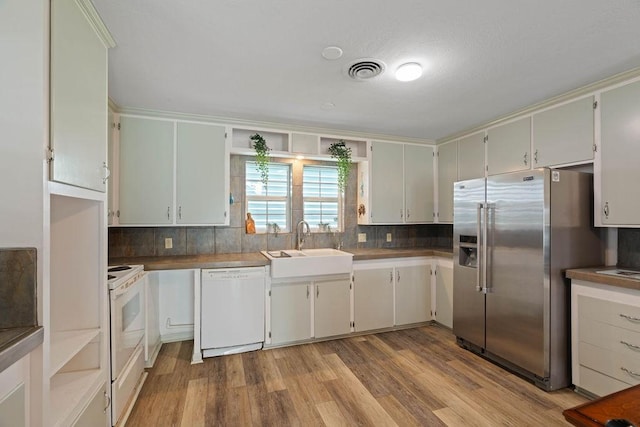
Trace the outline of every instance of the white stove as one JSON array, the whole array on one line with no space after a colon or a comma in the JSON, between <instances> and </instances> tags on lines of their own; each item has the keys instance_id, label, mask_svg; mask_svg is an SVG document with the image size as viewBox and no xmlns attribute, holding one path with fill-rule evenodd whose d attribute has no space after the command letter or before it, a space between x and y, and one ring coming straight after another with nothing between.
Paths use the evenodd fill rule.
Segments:
<instances>
[{"instance_id":1,"label":"white stove","mask_svg":"<svg viewBox=\"0 0 640 427\"><path fill-rule=\"evenodd\" d=\"M144 339L146 327L145 300L146 278L147 273L142 265L121 265L117 266L109 266L107 270L110 301L111 376L112 418L113 425L123 425L126 421L141 385L144 380L144 364L145 360L144 347Z\"/></svg>"},{"instance_id":2,"label":"white stove","mask_svg":"<svg viewBox=\"0 0 640 427\"><path fill-rule=\"evenodd\" d=\"M131 279L138 279L144 272L144 265L118 265L116 266L109 266L107 270L107 281L110 291L122 285L127 282Z\"/></svg>"}]
</instances>

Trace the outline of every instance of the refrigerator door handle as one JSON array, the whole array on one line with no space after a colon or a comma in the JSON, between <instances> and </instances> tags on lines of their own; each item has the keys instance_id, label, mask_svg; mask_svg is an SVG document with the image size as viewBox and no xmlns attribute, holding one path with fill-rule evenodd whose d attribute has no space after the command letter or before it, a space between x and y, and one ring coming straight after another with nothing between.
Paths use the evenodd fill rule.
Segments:
<instances>
[{"instance_id":1,"label":"refrigerator door handle","mask_svg":"<svg viewBox=\"0 0 640 427\"><path fill-rule=\"evenodd\" d=\"M478 202L477 207L476 235L477 237L477 255L478 263L476 266L476 289L479 293L483 291L483 284L481 280L482 276L482 272L484 268L484 264L482 261L482 254L485 254L482 246L484 241L482 234L483 227L482 226L482 215L484 204Z\"/></svg>"},{"instance_id":2,"label":"refrigerator door handle","mask_svg":"<svg viewBox=\"0 0 640 427\"><path fill-rule=\"evenodd\" d=\"M494 206L488 202L484 204L483 217L483 226L482 230L483 234L482 241L482 258L483 273L482 271L483 285L482 290L485 294L491 292L491 287L489 283L488 277L488 273L490 268L488 264L488 249L489 227L489 212Z\"/></svg>"}]
</instances>

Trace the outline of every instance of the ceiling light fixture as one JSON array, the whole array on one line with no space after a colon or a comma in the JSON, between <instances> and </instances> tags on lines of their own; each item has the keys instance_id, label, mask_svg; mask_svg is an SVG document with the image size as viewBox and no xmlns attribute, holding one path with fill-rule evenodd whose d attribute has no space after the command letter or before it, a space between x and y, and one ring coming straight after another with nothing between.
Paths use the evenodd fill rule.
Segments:
<instances>
[{"instance_id":1,"label":"ceiling light fixture","mask_svg":"<svg viewBox=\"0 0 640 427\"><path fill-rule=\"evenodd\" d=\"M328 60L335 60L341 57L343 53L342 49L336 46L330 46L323 49L322 54L323 57Z\"/></svg>"},{"instance_id":2,"label":"ceiling light fixture","mask_svg":"<svg viewBox=\"0 0 640 427\"><path fill-rule=\"evenodd\" d=\"M403 82L417 80L422 74L422 66L417 63L413 62L411 63L407 63L403 64L396 69L395 75L396 79Z\"/></svg>"}]
</instances>

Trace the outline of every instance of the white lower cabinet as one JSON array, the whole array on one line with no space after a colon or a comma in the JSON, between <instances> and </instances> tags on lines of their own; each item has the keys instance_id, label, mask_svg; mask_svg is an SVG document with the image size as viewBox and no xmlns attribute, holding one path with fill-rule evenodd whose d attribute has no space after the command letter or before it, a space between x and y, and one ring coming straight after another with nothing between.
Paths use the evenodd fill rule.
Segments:
<instances>
[{"instance_id":1,"label":"white lower cabinet","mask_svg":"<svg viewBox=\"0 0 640 427\"><path fill-rule=\"evenodd\" d=\"M432 309L431 305L432 301L431 296L431 267L428 263L423 265L398 267L395 268L395 325L401 325L424 322L431 320Z\"/></svg>"},{"instance_id":2,"label":"white lower cabinet","mask_svg":"<svg viewBox=\"0 0 640 427\"><path fill-rule=\"evenodd\" d=\"M640 324L637 320L640 316L640 291L574 280L571 289L572 343L572 379L575 386L581 390L597 396L606 395L640 383L640 344Z\"/></svg>"},{"instance_id":3,"label":"white lower cabinet","mask_svg":"<svg viewBox=\"0 0 640 427\"><path fill-rule=\"evenodd\" d=\"M298 282L292 283L272 284L271 293L271 343L275 345L285 343L310 339L312 335L311 328L311 282Z\"/></svg>"},{"instance_id":4,"label":"white lower cabinet","mask_svg":"<svg viewBox=\"0 0 640 427\"><path fill-rule=\"evenodd\" d=\"M30 375L29 366L31 356L27 355L4 370L0 374L0 426L10 426L21 427L31 425L29 417L29 387Z\"/></svg>"},{"instance_id":5,"label":"white lower cabinet","mask_svg":"<svg viewBox=\"0 0 640 427\"><path fill-rule=\"evenodd\" d=\"M108 420L109 405L106 388L106 383L104 383L96 392L89 403L74 423L73 427L87 427L104 426Z\"/></svg>"},{"instance_id":6,"label":"white lower cabinet","mask_svg":"<svg viewBox=\"0 0 640 427\"><path fill-rule=\"evenodd\" d=\"M314 336L317 338L347 334L350 332L351 313L350 310L350 281L348 279L324 281L315 283L314 322Z\"/></svg>"},{"instance_id":7,"label":"white lower cabinet","mask_svg":"<svg viewBox=\"0 0 640 427\"><path fill-rule=\"evenodd\" d=\"M446 260L438 259L436 265L434 278L435 286L435 309L434 313L435 321L447 327L452 328L453 324L453 264L451 260Z\"/></svg>"},{"instance_id":8,"label":"white lower cabinet","mask_svg":"<svg viewBox=\"0 0 640 427\"><path fill-rule=\"evenodd\" d=\"M392 327L394 323L393 284L393 268L389 267L372 269L365 265L354 265L354 327L356 332Z\"/></svg>"}]
</instances>

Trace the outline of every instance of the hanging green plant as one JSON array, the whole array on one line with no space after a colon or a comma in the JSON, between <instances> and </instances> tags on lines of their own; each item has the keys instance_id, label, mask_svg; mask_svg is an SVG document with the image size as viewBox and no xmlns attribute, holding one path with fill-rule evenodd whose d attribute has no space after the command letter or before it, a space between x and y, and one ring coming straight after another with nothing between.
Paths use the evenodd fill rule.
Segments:
<instances>
[{"instance_id":1,"label":"hanging green plant","mask_svg":"<svg viewBox=\"0 0 640 427\"><path fill-rule=\"evenodd\" d=\"M270 162L269 152L271 149L267 145L266 141L260 134L256 133L256 134L250 136L250 140L253 142L253 146L255 150L255 156L256 170L260 173L262 182L265 186L268 180L269 160Z\"/></svg>"},{"instance_id":2,"label":"hanging green plant","mask_svg":"<svg viewBox=\"0 0 640 427\"><path fill-rule=\"evenodd\" d=\"M331 157L337 159L338 173L338 186L340 191L344 192L350 171L352 166L351 153L351 148L347 147L344 140L340 140L330 145L328 150L331 155Z\"/></svg>"}]
</instances>

